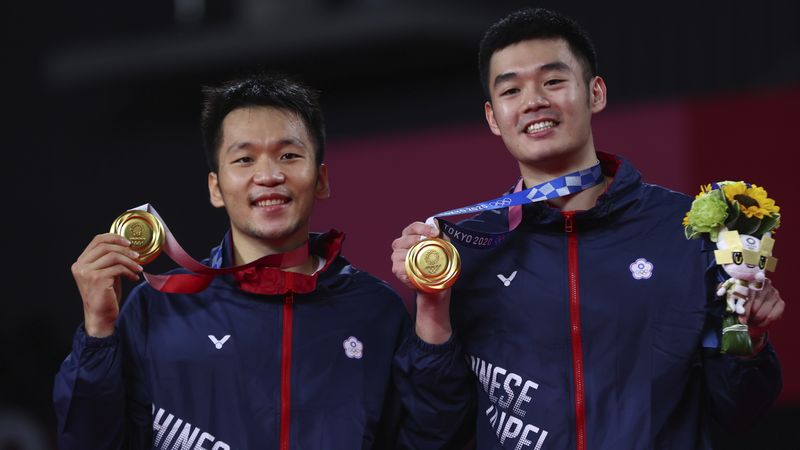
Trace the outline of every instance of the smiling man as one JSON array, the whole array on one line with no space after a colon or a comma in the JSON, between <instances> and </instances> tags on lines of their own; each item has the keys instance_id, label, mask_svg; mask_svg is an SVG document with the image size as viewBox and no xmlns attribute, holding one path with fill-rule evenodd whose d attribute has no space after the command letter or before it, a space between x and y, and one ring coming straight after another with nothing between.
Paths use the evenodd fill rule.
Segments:
<instances>
[{"instance_id":1,"label":"smiling man","mask_svg":"<svg viewBox=\"0 0 800 450\"><path fill-rule=\"evenodd\" d=\"M692 199L663 188L643 183L637 170L623 158L595 150L590 119L607 105L607 87L597 72L596 54L586 33L572 20L544 8L516 12L495 23L485 34L479 49L479 69L487 100L483 109L491 132L500 137L518 164L521 175L513 191L536 187L527 197L558 192L547 200L505 210L487 211L462 223L465 228L487 233L513 232L493 248L475 249L458 239L469 232L448 233L461 254L464 269L452 290L417 294L417 335L432 343L460 340L474 375L478 407L475 422L477 449L711 449L712 430L724 429L728 434L743 430L767 410L781 390L780 366L766 338L766 329L781 316L785 303L771 284L752 296L746 316L755 344L753 354L745 358L720 354L717 345L723 300L714 296L721 273L709 250L685 238L681 221ZM392 244L393 273L411 287L404 267L408 249L422 238L439 235L437 228L415 221ZM553 186L578 185L579 189L561 192Z\"/></svg>"},{"instance_id":2,"label":"smiling man","mask_svg":"<svg viewBox=\"0 0 800 450\"><path fill-rule=\"evenodd\" d=\"M315 199L326 199L330 194L326 165L318 162L322 155L315 154L314 140L297 113L273 107L249 106L235 109L228 113L222 122L221 140L218 144L219 154L212 156L212 164L219 164L208 175L209 190L212 204L216 207L226 209L231 223L231 236L234 246L234 262L239 265L269 254L282 253L299 247L308 241L308 222ZM309 258L299 272L313 273L313 258Z\"/></svg>"},{"instance_id":3,"label":"smiling man","mask_svg":"<svg viewBox=\"0 0 800 450\"><path fill-rule=\"evenodd\" d=\"M323 234L309 233L309 220L315 201L330 196L327 168L323 162L325 138L323 118L315 92L285 77L261 75L206 89L202 128L209 169L208 182L211 204L228 212L231 229L206 262L214 267L250 266L216 278L205 290L190 294L162 293L146 282L135 287L120 310L120 277L137 280L142 270L126 239L110 233L96 236L71 268L83 301L84 323L76 332L72 350L57 375L54 391L60 449L329 449L442 448L453 436L466 411L450 408L452 398L467 399L470 393L450 380L462 378L468 369L454 341L430 346L411 333L410 320L400 299L385 283L353 267L340 254L344 234L334 231ZM267 265L265 258L281 255L290 262L278 267Z\"/></svg>"}]
</instances>

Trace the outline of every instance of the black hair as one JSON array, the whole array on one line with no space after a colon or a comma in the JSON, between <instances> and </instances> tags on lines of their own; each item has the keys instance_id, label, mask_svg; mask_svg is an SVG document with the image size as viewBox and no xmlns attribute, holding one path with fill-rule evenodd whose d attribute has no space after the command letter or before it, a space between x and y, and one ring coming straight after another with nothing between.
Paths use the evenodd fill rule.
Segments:
<instances>
[{"instance_id":1,"label":"black hair","mask_svg":"<svg viewBox=\"0 0 800 450\"><path fill-rule=\"evenodd\" d=\"M582 63L584 67L584 77L587 83L598 73L597 66L597 58L594 46L586 31L576 22L570 18L554 11L542 8L517 10L493 24L487 31L480 42L478 60L480 79L486 99L490 101L489 86L489 67L491 58L494 53L516 43L532 39L564 39L572 52Z\"/></svg>"},{"instance_id":2,"label":"black hair","mask_svg":"<svg viewBox=\"0 0 800 450\"><path fill-rule=\"evenodd\" d=\"M222 138L222 121L234 109L258 106L272 107L296 113L304 123L315 147L316 164L322 164L324 159L325 139L325 130L324 119L319 102L319 92L283 74L261 72L244 78L227 82L217 87L205 86L202 91L204 96L201 120L201 129L204 148L209 167L212 172L218 172L218 153Z\"/></svg>"}]
</instances>

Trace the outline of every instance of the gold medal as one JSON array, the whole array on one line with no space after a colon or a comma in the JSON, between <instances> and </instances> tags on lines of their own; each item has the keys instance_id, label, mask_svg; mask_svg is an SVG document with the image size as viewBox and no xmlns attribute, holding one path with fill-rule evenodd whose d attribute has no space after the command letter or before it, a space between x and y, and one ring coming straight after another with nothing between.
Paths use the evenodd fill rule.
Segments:
<instances>
[{"instance_id":1,"label":"gold medal","mask_svg":"<svg viewBox=\"0 0 800 450\"><path fill-rule=\"evenodd\" d=\"M137 259L138 264L145 264L156 258L161 252L165 239L164 229L160 221L152 214L148 212L140 210L131 210L122 214L112 223L110 232L120 235L124 237L131 242L130 248L141 255Z\"/></svg>"},{"instance_id":2,"label":"gold medal","mask_svg":"<svg viewBox=\"0 0 800 450\"><path fill-rule=\"evenodd\" d=\"M450 243L440 238L427 238L417 243L410 248L405 261L405 269L411 283L414 287L420 291L432 293L447 289L455 283L461 271L461 263L460 256L456 248Z\"/></svg>"}]
</instances>

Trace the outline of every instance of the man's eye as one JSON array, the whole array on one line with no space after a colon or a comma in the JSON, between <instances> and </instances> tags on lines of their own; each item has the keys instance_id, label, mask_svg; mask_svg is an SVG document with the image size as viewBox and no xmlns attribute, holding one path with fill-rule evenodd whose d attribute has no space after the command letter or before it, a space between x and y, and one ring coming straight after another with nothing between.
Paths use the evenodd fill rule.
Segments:
<instances>
[{"instance_id":1,"label":"man's eye","mask_svg":"<svg viewBox=\"0 0 800 450\"><path fill-rule=\"evenodd\" d=\"M247 156L243 156L232 161L232 163L237 164L248 163L253 161L253 159L251 157Z\"/></svg>"},{"instance_id":2,"label":"man's eye","mask_svg":"<svg viewBox=\"0 0 800 450\"><path fill-rule=\"evenodd\" d=\"M301 155L294 153L285 153L280 156L281 161L282 160L288 160L300 158L302 157Z\"/></svg>"},{"instance_id":3,"label":"man's eye","mask_svg":"<svg viewBox=\"0 0 800 450\"><path fill-rule=\"evenodd\" d=\"M520 91L519 90L518 88L511 88L501 91L500 96L503 96L512 95Z\"/></svg>"},{"instance_id":4,"label":"man's eye","mask_svg":"<svg viewBox=\"0 0 800 450\"><path fill-rule=\"evenodd\" d=\"M552 80L547 80L545 83L546 86L552 86L557 85L565 81L566 80L560 79L550 79Z\"/></svg>"}]
</instances>

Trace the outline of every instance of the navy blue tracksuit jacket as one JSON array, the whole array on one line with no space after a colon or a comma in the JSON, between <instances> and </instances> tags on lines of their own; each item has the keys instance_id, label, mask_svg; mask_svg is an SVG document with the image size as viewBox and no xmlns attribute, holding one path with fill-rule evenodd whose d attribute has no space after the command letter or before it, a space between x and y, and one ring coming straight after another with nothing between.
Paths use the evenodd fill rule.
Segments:
<instances>
[{"instance_id":1,"label":"navy blue tracksuit jacket","mask_svg":"<svg viewBox=\"0 0 800 450\"><path fill-rule=\"evenodd\" d=\"M352 267L339 253L342 235L333 232L312 238L312 251L327 261L313 292L305 294L261 295L241 291L231 276L217 277L205 291L189 295L160 293L144 283L136 287L124 303L114 335L103 339L88 337L80 327L75 336L73 348L56 377L54 396L60 449L107 449L325 449L446 448L466 413L470 394L462 381L469 371L455 341L434 347L421 341L412 332L410 320L401 300L385 283ZM228 239L212 252L211 265L229 265Z\"/></svg>"},{"instance_id":2,"label":"navy blue tracksuit jacket","mask_svg":"<svg viewBox=\"0 0 800 450\"><path fill-rule=\"evenodd\" d=\"M598 154L605 174L614 179L591 210L565 213L542 203L524 205L521 224L499 247L489 250L460 249L464 270L454 288L451 306L453 326L469 359L478 400L476 424L478 449L594 450L659 449L690 450L711 448L711 430L738 431L752 423L773 403L781 388L780 366L770 346L749 361L722 354L715 348L722 303L714 297L720 271L703 241L686 241L681 223L692 199L663 188L642 183L638 172L626 161L608 154ZM486 212L463 224L470 229L497 232L508 230L507 213Z\"/></svg>"}]
</instances>

